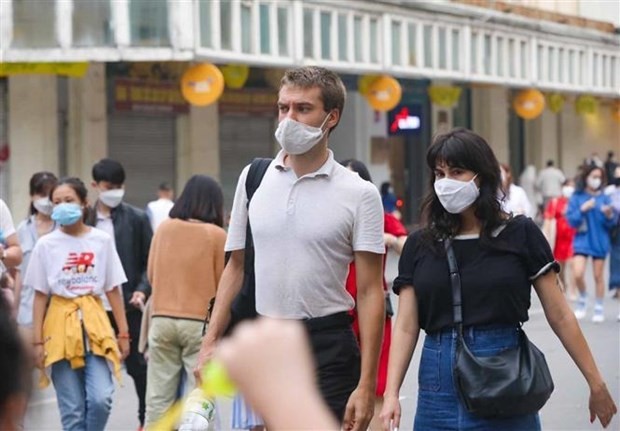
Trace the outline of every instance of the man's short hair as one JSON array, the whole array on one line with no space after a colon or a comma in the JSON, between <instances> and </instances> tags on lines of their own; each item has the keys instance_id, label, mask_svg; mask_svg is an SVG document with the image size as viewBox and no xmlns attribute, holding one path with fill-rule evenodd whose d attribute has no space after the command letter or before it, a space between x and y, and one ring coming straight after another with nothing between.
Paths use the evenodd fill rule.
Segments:
<instances>
[{"instance_id":1,"label":"man's short hair","mask_svg":"<svg viewBox=\"0 0 620 431\"><path fill-rule=\"evenodd\" d=\"M550 160L547 160L546 166L549 167L553 166L554 165L554 161L552 159L548 159Z\"/></svg>"},{"instance_id":2,"label":"man's short hair","mask_svg":"<svg viewBox=\"0 0 620 431\"><path fill-rule=\"evenodd\" d=\"M344 107L346 96L346 89L340 77L334 72L322 67L314 66L306 66L287 70L281 80L280 88L286 85L305 89L309 88L318 87L321 92L321 97L326 113L336 108L341 118ZM331 130L335 129L335 125Z\"/></svg>"},{"instance_id":3,"label":"man's short hair","mask_svg":"<svg viewBox=\"0 0 620 431\"><path fill-rule=\"evenodd\" d=\"M163 182L159 184L158 190L164 192L168 192L172 191L172 188L169 182Z\"/></svg>"},{"instance_id":4,"label":"man's short hair","mask_svg":"<svg viewBox=\"0 0 620 431\"><path fill-rule=\"evenodd\" d=\"M125 181L125 172L123 166L117 161L105 157L95 164L92 169L92 176L94 181L98 183L102 181L105 181L115 185L122 185Z\"/></svg>"}]
</instances>

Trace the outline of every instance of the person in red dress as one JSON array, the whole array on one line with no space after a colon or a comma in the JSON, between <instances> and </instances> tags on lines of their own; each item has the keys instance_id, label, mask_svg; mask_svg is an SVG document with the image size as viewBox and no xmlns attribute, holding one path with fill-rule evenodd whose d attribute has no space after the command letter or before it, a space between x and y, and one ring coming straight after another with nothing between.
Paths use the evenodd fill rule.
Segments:
<instances>
[{"instance_id":1,"label":"person in red dress","mask_svg":"<svg viewBox=\"0 0 620 431\"><path fill-rule=\"evenodd\" d=\"M386 299L386 318L378 368L376 390L375 413L369 427L370 430L381 430L381 424L379 417L383 401L383 394L386 388L387 370L392 330L391 317L393 313L391 305L387 283L384 274L383 283ZM386 247L386 251L392 250L400 254L407 236L407 231L399 219L390 213L384 211L384 239ZM342 165L357 173L363 179L367 181L372 182L370 175L366 166L361 162L353 159L342 161ZM346 289L355 300L357 296L357 290L355 264L351 263L348 276L346 282ZM359 343L359 329L357 315L357 308L350 311L353 318L353 330ZM387 252L384 256L384 272L387 256Z\"/></svg>"},{"instance_id":2,"label":"person in red dress","mask_svg":"<svg viewBox=\"0 0 620 431\"><path fill-rule=\"evenodd\" d=\"M566 268L570 263L573 253L573 239L575 234L575 230L568 222L565 217L568 202L575 188L574 181L570 179L565 182L562 191L562 196L553 198L549 200L544 212L544 218L543 231L550 242L553 249L554 258L560 263L562 269L560 275L569 299L573 300L577 298L577 290L566 273ZM555 234L552 233L552 228L554 222L555 224Z\"/></svg>"}]
</instances>

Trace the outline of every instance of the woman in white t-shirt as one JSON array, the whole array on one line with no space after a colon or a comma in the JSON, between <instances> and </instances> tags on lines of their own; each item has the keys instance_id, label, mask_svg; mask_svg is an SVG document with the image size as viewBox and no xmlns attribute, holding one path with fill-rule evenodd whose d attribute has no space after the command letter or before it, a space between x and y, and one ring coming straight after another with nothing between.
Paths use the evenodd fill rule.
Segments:
<instances>
[{"instance_id":1,"label":"woman in white t-shirt","mask_svg":"<svg viewBox=\"0 0 620 431\"><path fill-rule=\"evenodd\" d=\"M503 188L505 193L505 197L503 201L503 210L514 215L524 215L531 218L535 217L535 209L530 202L524 189L521 187L513 183L513 179L511 169L507 164L500 164L502 183Z\"/></svg>"},{"instance_id":2,"label":"woman in white t-shirt","mask_svg":"<svg viewBox=\"0 0 620 431\"><path fill-rule=\"evenodd\" d=\"M114 388L111 369L120 377L120 360L125 358L129 352L129 334L120 287L126 278L112 238L106 232L84 225L84 212L88 207L86 186L77 178L62 179L51 191L50 197L54 206L51 218L60 225L59 229L39 239L32 252L24 283L33 287L35 291L33 314L33 343L38 367L50 372L56 392L63 430L104 430L110 413ZM120 331L116 338L99 296L106 293ZM41 387L49 384L46 373L41 373Z\"/></svg>"}]
</instances>

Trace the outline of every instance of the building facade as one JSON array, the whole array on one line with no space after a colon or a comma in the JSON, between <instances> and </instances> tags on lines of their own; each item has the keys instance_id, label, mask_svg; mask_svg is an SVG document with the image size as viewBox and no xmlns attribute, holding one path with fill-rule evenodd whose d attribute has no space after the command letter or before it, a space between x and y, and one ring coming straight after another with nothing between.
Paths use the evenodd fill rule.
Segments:
<instances>
[{"instance_id":1,"label":"building facade","mask_svg":"<svg viewBox=\"0 0 620 431\"><path fill-rule=\"evenodd\" d=\"M464 1L415 2L395 0L370 1L304 0L119 0L109 1L61 0L42 2L35 0L0 0L0 51L4 77L0 79L0 195L9 202L17 219L25 215L28 198L27 181L34 171L45 169L89 180L91 164L105 155L121 160L128 170L128 200L140 206L153 197L157 183L168 180L180 188L193 173L205 173L220 179L230 206L237 176L252 157L273 155L277 149L272 135L277 125L274 97L283 68L305 65L320 65L341 72L348 90L348 101L342 122L330 140L338 159L355 157L369 164L375 182L391 181L406 203L407 221L414 221L417 205L425 188L424 154L434 132L454 126L470 127L489 140L500 160L511 164L516 171L529 164L541 167L546 159L553 159L571 175L580 161L592 152L620 151L620 126L609 113L620 96L620 38L612 25L588 20L574 21L559 14L537 18L536 10L504 2ZM250 76L242 90L227 89L218 102L206 107L191 106L178 97L179 76L186 68L197 62L250 65ZM398 79L404 91L400 107L415 111L419 126L409 133L390 133L394 113L374 112L358 90L358 78L371 74L388 74ZM526 87L563 95L566 104L558 114L546 109L537 119L526 121L518 117L510 106L515 94ZM447 107L434 104L427 93L430 86L450 86L462 89L456 105ZM573 104L580 95L594 96L599 106L596 114L578 115Z\"/></svg>"}]
</instances>

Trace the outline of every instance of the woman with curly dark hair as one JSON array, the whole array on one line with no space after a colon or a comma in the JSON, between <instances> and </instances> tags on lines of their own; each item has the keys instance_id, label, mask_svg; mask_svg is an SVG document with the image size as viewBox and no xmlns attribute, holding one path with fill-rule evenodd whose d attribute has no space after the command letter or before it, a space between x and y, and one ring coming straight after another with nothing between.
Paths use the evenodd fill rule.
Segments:
<instances>
[{"instance_id":1,"label":"woman with curly dark hair","mask_svg":"<svg viewBox=\"0 0 620 431\"><path fill-rule=\"evenodd\" d=\"M616 407L607 389L573 313L567 303L557 281L559 267L543 234L530 218L507 214L501 209L500 167L492 150L483 138L468 130L456 129L448 133L437 136L427 153L427 164L431 171L429 180L430 190L424 202L422 228L409 236L400 259L398 276L393 285L394 291L400 296L389 359L387 385L381 417L385 429L398 426L401 414L399 392L419 336L420 328L426 332L419 371L419 391L414 430L467 430L472 429L541 430L538 412L499 419L488 419L470 413L460 398L452 376L461 326L465 343L474 356L494 356L507 349L517 348L520 335L519 326L527 320L532 283L542 303L548 322L586 379L590 388L590 413L592 419L598 417L603 426L607 426L616 412ZM446 240L450 241L457 261L462 297L462 324L455 324L451 280L445 245Z\"/></svg>"}]
</instances>

